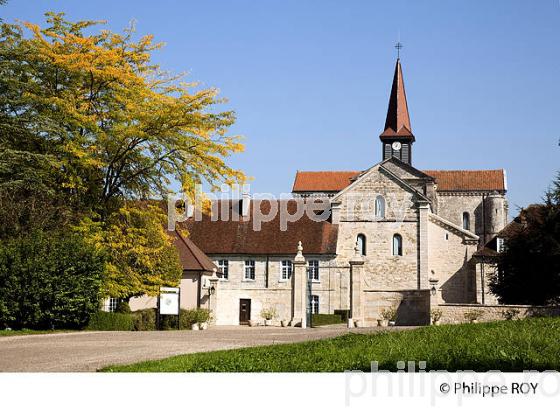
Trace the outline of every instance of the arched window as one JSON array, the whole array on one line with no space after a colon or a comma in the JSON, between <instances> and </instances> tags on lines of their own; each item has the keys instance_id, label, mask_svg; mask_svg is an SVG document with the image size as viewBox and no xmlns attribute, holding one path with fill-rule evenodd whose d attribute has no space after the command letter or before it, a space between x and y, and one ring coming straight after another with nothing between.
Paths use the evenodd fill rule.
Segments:
<instances>
[{"instance_id":1,"label":"arched window","mask_svg":"<svg viewBox=\"0 0 560 410\"><path fill-rule=\"evenodd\" d=\"M361 234L360 233L357 237L357 239L356 244L362 256L365 256L366 254L366 239L365 235Z\"/></svg>"},{"instance_id":2,"label":"arched window","mask_svg":"<svg viewBox=\"0 0 560 410\"><path fill-rule=\"evenodd\" d=\"M463 229L468 230L470 230L470 216L468 212L464 212L462 217L462 221Z\"/></svg>"},{"instance_id":3,"label":"arched window","mask_svg":"<svg viewBox=\"0 0 560 410\"><path fill-rule=\"evenodd\" d=\"M375 200L375 217L378 218L385 218L385 201L383 196L379 195L378 195Z\"/></svg>"},{"instance_id":4,"label":"arched window","mask_svg":"<svg viewBox=\"0 0 560 410\"><path fill-rule=\"evenodd\" d=\"M392 254L395 256L402 256L402 239L401 235L397 234L396 233L393 237L393 249Z\"/></svg>"}]
</instances>

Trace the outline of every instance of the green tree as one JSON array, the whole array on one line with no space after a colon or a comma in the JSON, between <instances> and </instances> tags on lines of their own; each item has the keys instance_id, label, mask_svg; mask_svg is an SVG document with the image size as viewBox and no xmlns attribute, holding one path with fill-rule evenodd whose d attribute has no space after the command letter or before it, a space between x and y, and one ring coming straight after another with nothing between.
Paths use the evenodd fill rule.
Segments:
<instances>
[{"instance_id":1,"label":"green tree","mask_svg":"<svg viewBox=\"0 0 560 410\"><path fill-rule=\"evenodd\" d=\"M98 310L104 263L102 255L91 246L84 242L80 235L65 231L45 233L36 231L22 237L5 240L0 243L0 327L47 329L48 328L80 328L86 325L91 314Z\"/></svg>"},{"instance_id":2,"label":"green tree","mask_svg":"<svg viewBox=\"0 0 560 410\"><path fill-rule=\"evenodd\" d=\"M501 254L498 261L498 275L491 280L491 289L498 297L502 303L521 304L532 304L541 305L555 303L560 303L560 174L545 196L545 203L541 205L533 205L521 211L519 216L514 220L515 227L505 239L505 250Z\"/></svg>"}]
</instances>

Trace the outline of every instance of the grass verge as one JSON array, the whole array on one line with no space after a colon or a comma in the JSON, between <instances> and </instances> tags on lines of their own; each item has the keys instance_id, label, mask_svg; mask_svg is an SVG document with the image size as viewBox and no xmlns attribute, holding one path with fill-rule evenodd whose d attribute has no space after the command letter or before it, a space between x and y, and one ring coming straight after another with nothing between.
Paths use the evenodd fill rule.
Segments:
<instances>
[{"instance_id":1,"label":"grass verge","mask_svg":"<svg viewBox=\"0 0 560 410\"><path fill-rule=\"evenodd\" d=\"M425 327L410 331L370 334L349 334L336 338L300 343L219 351L176 356L161 360L141 362L136 364L107 367L101 371L116 372L342 372L346 370L370 371L371 361L377 361L380 369L395 371L397 361L426 361L427 370L445 370L449 371L466 370L480 371L497 370L510 372L528 370L560 370L560 318L536 318L517 321L510 321L474 324L450 325Z\"/></svg>"},{"instance_id":2,"label":"grass verge","mask_svg":"<svg viewBox=\"0 0 560 410\"><path fill-rule=\"evenodd\" d=\"M24 329L22 330L0 330L0 337L18 336L27 335L43 334L62 333L72 332L76 330L38 330Z\"/></svg>"}]
</instances>

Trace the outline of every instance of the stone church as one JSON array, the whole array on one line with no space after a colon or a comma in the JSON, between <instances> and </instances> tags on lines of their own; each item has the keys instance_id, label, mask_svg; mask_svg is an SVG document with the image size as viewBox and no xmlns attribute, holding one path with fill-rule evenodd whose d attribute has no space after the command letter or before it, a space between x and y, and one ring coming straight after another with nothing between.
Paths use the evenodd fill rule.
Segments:
<instances>
[{"instance_id":1,"label":"stone church","mask_svg":"<svg viewBox=\"0 0 560 410\"><path fill-rule=\"evenodd\" d=\"M213 204L213 213L227 211L236 216L223 221L206 214L200 219L190 218L182 223L189 233L188 239L176 231L176 241L185 269L181 287L181 304L185 309L203 305L212 309L216 324L245 324L251 320L262 321L261 311L273 308L277 313L275 320L306 327L309 313L349 312L350 322L366 326L374 325L386 308L397 310L397 324L427 324L432 307L450 304L495 304L496 300L488 290L489 269L479 251L506 225L508 216L506 172L502 170L417 170L413 162L416 139L411 126L401 64L397 58L390 94L386 120L380 136L380 162L365 170L345 171L299 171L295 176L291 200L261 200L245 196L240 200L222 200ZM250 219L256 207L262 215L283 207L293 216L302 201L320 201L328 217L317 220L306 214L282 227L279 215L266 221L256 230ZM153 300L145 297L131 301L132 309L138 309L153 305Z\"/></svg>"}]
</instances>

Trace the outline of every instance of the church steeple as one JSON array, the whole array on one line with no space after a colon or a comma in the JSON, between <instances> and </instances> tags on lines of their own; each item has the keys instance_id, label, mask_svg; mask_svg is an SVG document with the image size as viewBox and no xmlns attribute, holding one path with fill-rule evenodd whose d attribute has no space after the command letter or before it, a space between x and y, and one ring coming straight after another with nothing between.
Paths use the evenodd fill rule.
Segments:
<instances>
[{"instance_id":1,"label":"church steeple","mask_svg":"<svg viewBox=\"0 0 560 410\"><path fill-rule=\"evenodd\" d=\"M383 159L395 157L411 165L412 144L415 140L411 127L401 66L400 58L397 58L389 102L384 131L380 136L383 147Z\"/></svg>"}]
</instances>

